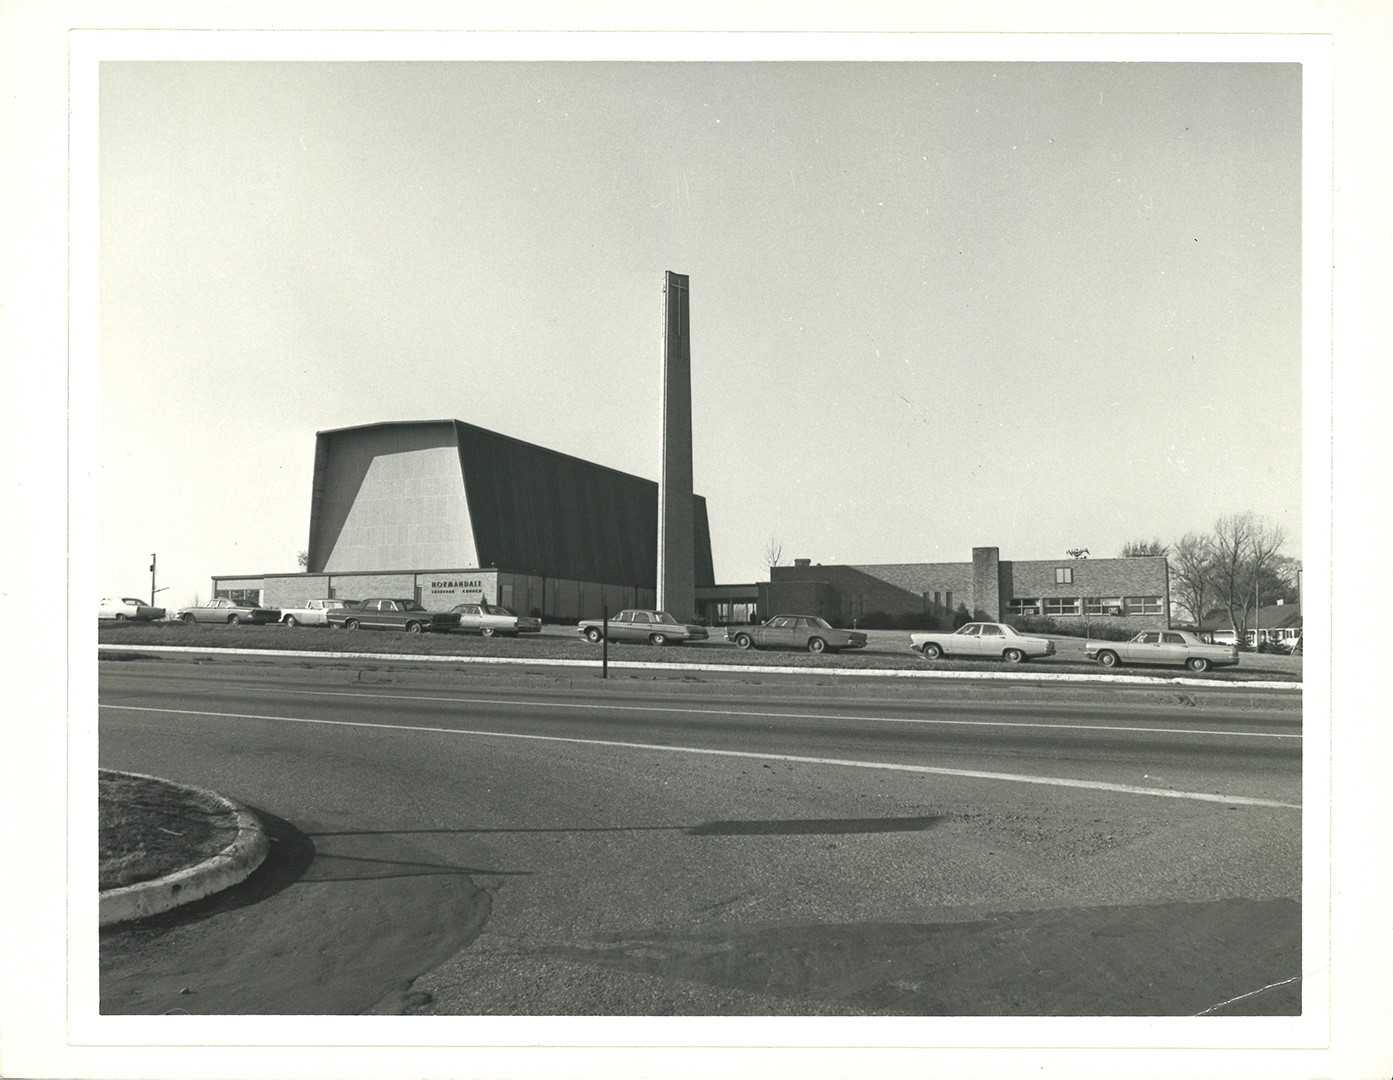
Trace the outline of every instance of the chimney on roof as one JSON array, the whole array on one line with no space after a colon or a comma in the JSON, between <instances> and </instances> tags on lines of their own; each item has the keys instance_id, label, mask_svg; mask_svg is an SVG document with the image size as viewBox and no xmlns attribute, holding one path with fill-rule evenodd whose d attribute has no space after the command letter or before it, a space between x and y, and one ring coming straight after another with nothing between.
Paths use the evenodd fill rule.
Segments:
<instances>
[{"instance_id":1,"label":"chimney on roof","mask_svg":"<svg viewBox=\"0 0 1393 1080\"><path fill-rule=\"evenodd\" d=\"M811 559L807 558L795 558L794 563L794 567L807 567L811 565Z\"/></svg>"}]
</instances>

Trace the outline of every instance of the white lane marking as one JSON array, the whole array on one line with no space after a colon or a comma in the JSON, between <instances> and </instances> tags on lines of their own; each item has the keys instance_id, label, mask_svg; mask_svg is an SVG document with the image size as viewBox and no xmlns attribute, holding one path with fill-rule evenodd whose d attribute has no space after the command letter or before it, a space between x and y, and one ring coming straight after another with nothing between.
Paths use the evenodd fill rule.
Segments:
<instances>
[{"instance_id":1,"label":"white lane marking","mask_svg":"<svg viewBox=\"0 0 1393 1080\"><path fill-rule=\"evenodd\" d=\"M717 749L478 730L278 716L102 704L98 708L155 713L233 719L248 719L327 726L494 738L642 750L660 752L881 770L982 779L1236 805L1289 809L1301 809L1301 804L1273 800L1213 793L1155 789L1097 781L918 765Z\"/></svg>"},{"instance_id":2,"label":"white lane marking","mask_svg":"<svg viewBox=\"0 0 1393 1080\"><path fill-rule=\"evenodd\" d=\"M619 669L691 671L722 673L767 674L954 680L1105 683L1165 687L1185 686L1232 691L1256 689L1302 691L1303 683L1265 680L1235 682L1188 678L1104 673L1090 674L1039 672L945 671L902 669L769 666L717 663L630 661L609 659L609 667ZM491 665L577 667L593 669L601 664L599 660L376 653L181 646L142 646L99 643L98 649L110 651L188 653L219 655L248 655L271 658L397 661Z\"/></svg>"},{"instance_id":3,"label":"white lane marking","mask_svg":"<svg viewBox=\"0 0 1393 1080\"><path fill-rule=\"evenodd\" d=\"M714 709L709 708L576 703L541 700L491 699L452 696L388 694L253 687L240 689L263 690L268 693L289 694L317 697L342 697L400 701L423 701L508 706L531 706L559 709L577 709L729 716L733 717L811 720L860 721L901 724L1054 729L1086 732L1091 731L1246 737L1301 740L1301 734L1239 731L1051 723L1040 721L994 721L892 717L828 713L803 713Z\"/></svg>"}]
</instances>

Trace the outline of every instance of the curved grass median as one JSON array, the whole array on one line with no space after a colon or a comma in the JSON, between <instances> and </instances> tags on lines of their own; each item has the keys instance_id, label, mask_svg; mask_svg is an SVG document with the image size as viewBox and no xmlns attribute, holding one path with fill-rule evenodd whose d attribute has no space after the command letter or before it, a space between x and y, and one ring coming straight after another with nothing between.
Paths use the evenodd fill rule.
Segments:
<instances>
[{"instance_id":1,"label":"curved grass median","mask_svg":"<svg viewBox=\"0 0 1393 1080\"><path fill-rule=\"evenodd\" d=\"M371 653L375 654L579 660L601 663L601 646L582 641L572 627L548 626L541 635L485 638L460 632L409 634L399 632L270 626L184 625L166 622L149 624L109 623L98 627L98 644L279 651ZM979 671L984 673L1006 671L1029 677L1030 673L1103 673L1103 669L1083 658L1082 639L1061 640L1061 655L1013 666L994 659L927 661L909 650L907 632L870 631L869 648L836 654L813 655L797 651L740 650L724 640L724 631L716 628L710 641L683 645L609 644L611 662L631 661L712 664L809 669ZM1244 654L1239 668L1215 670L1199 677L1216 683L1267 680L1301 683L1302 658ZM1192 679L1196 676L1178 667L1122 667L1118 673Z\"/></svg>"},{"instance_id":2,"label":"curved grass median","mask_svg":"<svg viewBox=\"0 0 1393 1080\"><path fill-rule=\"evenodd\" d=\"M228 805L201 792L157 778L102 769L98 777L99 888L104 891L150 881L202 862L224 850L238 835L235 811Z\"/></svg>"}]
</instances>

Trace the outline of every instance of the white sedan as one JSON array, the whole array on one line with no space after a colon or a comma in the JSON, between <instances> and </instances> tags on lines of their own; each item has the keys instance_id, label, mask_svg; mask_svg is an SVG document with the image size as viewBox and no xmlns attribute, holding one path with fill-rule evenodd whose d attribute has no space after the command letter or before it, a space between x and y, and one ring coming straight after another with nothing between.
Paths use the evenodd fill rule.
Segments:
<instances>
[{"instance_id":1,"label":"white sedan","mask_svg":"<svg viewBox=\"0 0 1393 1080\"><path fill-rule=\"evenodd\" d=\"M1239 663L1238 648L1232 644L1212 644L1204 642L1190 632L1175 630L1160 631L1140 631L1130 641L1118 642L1087 640L1085 644L1086 655L1106 667L1114 667L1123 663L1183 666L1196 674L1220 666L1233 666Z\"/></svg>"},{"instance_id":2,"label":"white sedan","mask_svg":"<svg viewBox=\"0 0 1393 1080\"><path fill-rule=\"evenodd\" d=\"M117 621L150 621L164 618L166 609L149 605L139 598L102 598L99 604L98 619L111 619Z\"/></svg>"},{"instance_id":3,"label":"white sedan","mask_svg":"<svg viewBox=\"0 0 1393 1080\"><path fill-rule=\"evenodd\" d=\"M1020 663L1033 658L1055 654L1055 646L1050 639L1023 635L1007 624L988 622L972 622L953 632L924 632L911 634L910 647L928 659L938 659L942 657L998 657L1012 663Z\"/></svg>"},{"instance_id":4,"label":"white sedan","mask_svg":"<svg viewBox=\"0 0 1393 1080\"><path fill-rule=\"evenodd\" d=\"M535 617L516 615L508 608L483 602L459 604L451 610L460 616L458 630L477 633L488 638L497 635L515 635L523 633L541 633L541 620Z\"/></svg>"}]
</instances>

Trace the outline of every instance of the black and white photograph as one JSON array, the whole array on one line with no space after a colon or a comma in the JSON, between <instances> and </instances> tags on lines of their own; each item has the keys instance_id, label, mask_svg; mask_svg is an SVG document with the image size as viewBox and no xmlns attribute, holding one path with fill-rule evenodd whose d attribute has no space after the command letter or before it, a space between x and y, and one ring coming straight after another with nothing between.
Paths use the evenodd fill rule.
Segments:
<instances>
[{"instance_id":1,"label":"black and white photograph","mask_svg":"<svg viewBox=\"0 0 1393 1080\"><path fill-rule=\"evenodd\" d=\"M49 391L68 442L48 502L63 540L66 637L50 639L61 702L29 770L56 785L50 902L59 1051L21 1075L262 1076L1357 1076L1390 1053L1361 1023L1388 991L1364 998L1339 954L1387 949L1387 926L1361 934L1364 892L1339 886L1361 826L1339 812L1350 731L1375 723L1339 665L1377 663L1375 603L1333 620L1341 495L1365 509L1341 476L1341 365L1332 54L1329 33L1082 34L707 32L478 28L108 26L75 22L64 31L67 127L53 132L66 239Z\"/></svg>"}]
</instances>

